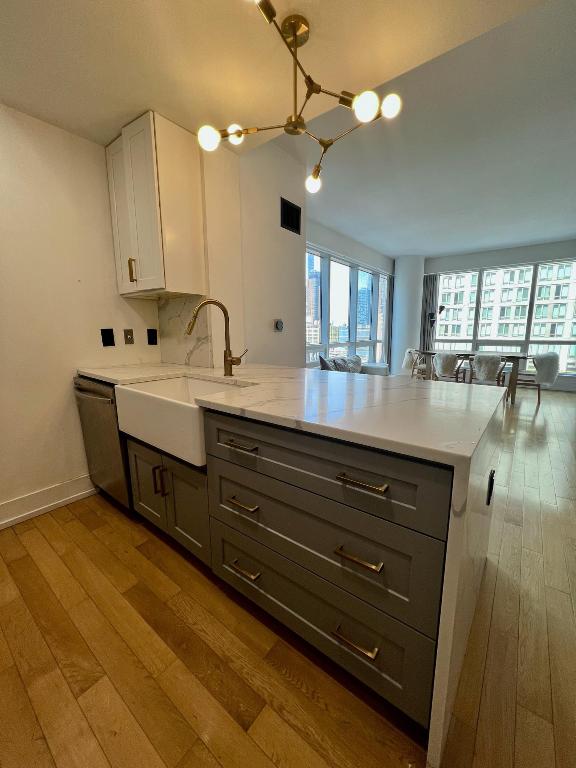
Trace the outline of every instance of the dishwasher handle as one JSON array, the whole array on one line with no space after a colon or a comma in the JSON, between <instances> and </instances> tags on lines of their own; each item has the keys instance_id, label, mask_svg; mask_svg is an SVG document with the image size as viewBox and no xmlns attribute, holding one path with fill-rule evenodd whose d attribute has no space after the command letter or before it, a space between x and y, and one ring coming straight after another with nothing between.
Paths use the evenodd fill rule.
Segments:
<instances>
[{"instance_id":1,"label":"dishwasher handle","mask_svg":"<svg viewBox=\"0 0 576 768\"><path fill-rule=\"evenodd\" d=\"M76 397L81 399L102 401L107 404L112 405L114 402L112 398L97 394L88 393L84 391L76 389Z\"/></svg>"}]
</instances>

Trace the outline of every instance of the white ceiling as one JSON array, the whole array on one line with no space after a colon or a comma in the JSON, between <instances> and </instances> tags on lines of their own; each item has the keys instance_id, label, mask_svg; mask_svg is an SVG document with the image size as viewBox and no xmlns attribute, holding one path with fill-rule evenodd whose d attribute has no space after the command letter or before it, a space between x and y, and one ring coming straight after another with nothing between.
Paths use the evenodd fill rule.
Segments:
<instances>
[{"instance_id":1,"label":"white ceiling","mask_svg":"<svg viewBox=\"0 0 576 768\"><path fill-rule=\"evenodd\" d=\"M381 91L396 90L404 97L405 109L394 123L379 122L360 129L333 147L325 159L324 186L316 196L308 196L308 216L390 256L413 254L437 255L513 246L576 237L576 3L572 0L554 0L400 77ZM354 123L350 113L340 107L312 121L310 128L322 136L331 136ZM319 154L315 145L307 140L285 136L276 141L312 166Z\"/></svg>"},{"instance_id":2,"label":"white ceiling","mask_svg":"<svg viewBox=\"0 0 576 768\"><path fill-rule=\"evenodd\" d=\"M252 0L2 0L0 30L0 101L103 144L111 141L125 124L150 107L192 130L206 121L224 127L234 120L244 125L282 122L290 110L289 95L290 61L273 29L268 28ZM382 83L464 42L538 4L540 0L338 0L276 0L279 19L297 10L310 18L312 38L302 55L315 78L332 90L354 90ZM313 116L331 108L333 102L325 97L314 99L309 114Z\"/></svg>"}]
</instances>

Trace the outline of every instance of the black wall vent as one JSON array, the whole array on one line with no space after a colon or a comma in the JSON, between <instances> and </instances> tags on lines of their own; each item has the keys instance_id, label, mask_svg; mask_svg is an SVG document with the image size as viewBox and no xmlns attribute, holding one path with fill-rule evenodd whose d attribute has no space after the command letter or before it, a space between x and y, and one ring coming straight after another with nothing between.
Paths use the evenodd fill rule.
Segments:
<instances>
[{"instance_id":1,"label":"black wall vent","mask_svg":"<svg viewBox=\"0 0 576 768\"><path fill-rule=\"evenodd\" d=\"M301 232L301 207L281 197L281 227L299 235Z\"/></svg>"}]
</instances>

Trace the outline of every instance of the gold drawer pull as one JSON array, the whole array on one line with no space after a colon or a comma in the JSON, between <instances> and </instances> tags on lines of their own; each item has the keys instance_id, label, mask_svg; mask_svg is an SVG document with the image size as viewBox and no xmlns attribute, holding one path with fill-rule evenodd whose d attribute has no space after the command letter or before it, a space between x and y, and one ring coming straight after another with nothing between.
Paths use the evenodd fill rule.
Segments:
<instances>
[{"instance_id":1,"label":"gold drawer pull","mask_svg":"<svg viewBox=\"0 0 576 768\"><path fill-rule=\"evenodd\" d=\"M230 567L242 576L248 579L252 582L256 582L261 576L261 572L252 573L242 568L238 565L238 560L236 559L229 563Z\"/></svg>"},{"instance_id":2,"label":"gold drawer pull","mask_svg":"<svg viewBox=\"0 0 576 768\"><path fill-rule=\"evenodd\" d=\"M244 504L237 500L236 496L232 496L225 499L225 504L230 504L244 511L251 513L256 513L261 508L257 505L253 506L249 506Z\"/></svg>"},{"instance_id":3,"label":"gold drawer pull","mask_svg":"<svg viewBox=\"0 0 576 768\"><path fill-rule=\"evenodd\" d=\"M137 279L134 273L135 258L128 258L129 281L130 282L137 282Z\"/></svg>"},{"instance_id":4,"label":"gold drawer pull","mask_svg":"<svg viewBox=\"0 0 576 768\"><path fill-rule=\"evenodd\" d=\"M372 485L348 476L345 472L341 472L335 478L344 484L382 495L388 492L389 485L385 483L381 485Z\"/></svg>"},{"instance_id":5,"label":"gold drawer pull","mask_svg":"<svg viewBox=\"0 0 576 768\"><path fill-rule=\"evenodd\" d=\"M336 629L331 632L332 636L340 642L361 655L373 661L375 660L378 655L380 649L376 646L371 650L366 649L352 641L342 634L340 624Z\"/></svg>"},{"instance_id":6,"label":"gold drawer pull","mask_svg":"<svg viewBox=\"0 0 576 768\"><path fill-rule=\"evenodd\" d=\"M251 453L256 453L259 449L259 445L248 445L237 441L233 438L231 438L223 443L224 445L234 450Z\"/></svg>"},{"instance_id":7,"label":"gold drawer pull","mask_svg":"<svg viewBox=\"0 0 576 768\"><path fill-rule=\"evenodd\" d=\"M348 553L344 551L343 546L339 546L333 553L370 571L375 573L380 574L385 564L381 561L377 564L371 563L362 559L357 556Z\"/></svg>"}]
</instances>

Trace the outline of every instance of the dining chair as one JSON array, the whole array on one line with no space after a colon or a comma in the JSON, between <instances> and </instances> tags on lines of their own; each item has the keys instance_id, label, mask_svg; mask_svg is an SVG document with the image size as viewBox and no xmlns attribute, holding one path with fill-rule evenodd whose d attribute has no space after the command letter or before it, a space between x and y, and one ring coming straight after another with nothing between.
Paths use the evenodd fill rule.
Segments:
<instances>
[{"instance_id":1,"label":"dining chair","mask_svg":"<svg viewBox=\"0 0 576 768\"><path fill-rule=\"evenodd\" d=\"M506 362L502 360L501 355L486 353L479 353L471 357L469 362L470 368L470 383L476 383L488 385L505 386L504 373Z\"/></svg>"},{"instance_id":2,"label":"dining chair","mask_svg":"<svg viewBox=\"0 0 576 768\"><path fill-rule=\"evenodd\" d=\"M426 362L424 357L416 349L408 348L405 353L403 364L402 366L403 370L409 370L412 378L425 378L426 374Z\"/></svg>"},{"instance_id":3,"label":"dining chair","mask_svg":"<svg viewBox=\"0 0 576 768\"><path fill-rule=\"evenodd\" d=\"M541 385L550 386L554 384L557 378L559 371L559 353L549 352L536 355L532 358L535 369L535 374L532 374L524 372L518 375L517 387L534 388L537 390L537 401L538 407L541 403ZM507 392L507 400L509 396Z\"/></svg>"},{"instance_id":4,"label":"dining chair","mask_svg":"<svg viewBox=\"0 0 576 768\"><path fill-rule=\"evenodd\" d=\"M460 380L464 359L458 359L458 355L452 352L437 352L433 359L433 377L435 380L446 379L453 379L458 383ZM462 380L465 381L465 373Z\"/></svg>"}]
</instances>

